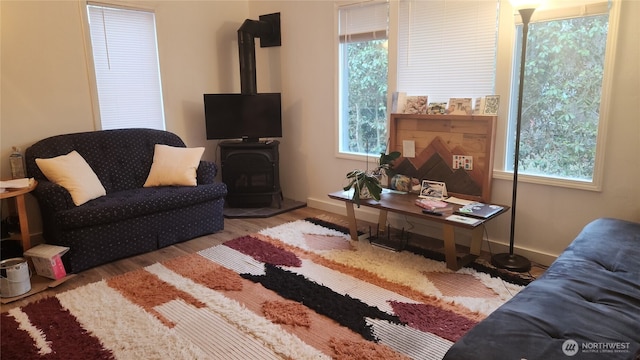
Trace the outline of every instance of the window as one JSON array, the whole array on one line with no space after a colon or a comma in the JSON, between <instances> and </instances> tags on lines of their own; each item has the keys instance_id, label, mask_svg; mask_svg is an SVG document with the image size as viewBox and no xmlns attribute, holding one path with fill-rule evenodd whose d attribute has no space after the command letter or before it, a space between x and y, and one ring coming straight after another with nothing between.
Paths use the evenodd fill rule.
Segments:
<instances>
[{"instance_id":1,"label":"window","mask_svg":"<svg viewBox=\"0 0 640 360\"><path fill-rule=\"evenodd\" d=\"M388 115L386 106L389 88L412 95L428 95L429 101L446 102L453 97L478 97L494 94L498 8L498 1L476 0L434 0L430 1L400 0L398 4L398 20L390 23L397 27L398 41L397 54L387 54L387 41L389 21L389 5L385 3L366 3L339 8L340 62L340 99L339 152L378 154L386 149L388 139L387 126ZM398 84L388 84L388 71L394 72ZM388 70L388 55L394 58L396 66Z\"/></svg>"},{"instance_id":2,"label":"window","mask_svg":"<svg viewBox=\"0 0 640 360\"><path fill-rule=\"evenodd\" d=\"M340 112L339 139L339 151L347 153L363 153L378 154L386 150L387 134L387 113L386 109L387 95L388 60L387 43L388 12L389 8L387 3L366 3L339 9L339 34L340 38L339 55L340 62L339 71L340 94L339 105Z\"/></svg>"},{"instance_id":3,"label":"window","mask_svg":"<svg viewBox=\"0 0 640 360\"><path fill-rule=\"evenodd\" d=\"M520 150L519 173L582 182L593 182L596 176L599 129L602 125L601 112L607 43L609 27L609 13L607 4L583 6L572 14L568 10L542 13L529 26L525 64ZM511 107L506 166L508 170L513 170L513 159L519 76L522 35L522 26L518 24L514 54L514 72L512 76Z\"/></svg>"},{"instance_id":4,"label":"window","mask_svg":"<svg viewBox=\"0 0 640 360\"><path fill-rule=\"evenodd\" d=\"M129 127L165 129L161 85L155 27L155 15L148 11L133 10L89 4L87 7L99 106L99 110L102 129L128 128Z\"/></svg>"}]
</instances>

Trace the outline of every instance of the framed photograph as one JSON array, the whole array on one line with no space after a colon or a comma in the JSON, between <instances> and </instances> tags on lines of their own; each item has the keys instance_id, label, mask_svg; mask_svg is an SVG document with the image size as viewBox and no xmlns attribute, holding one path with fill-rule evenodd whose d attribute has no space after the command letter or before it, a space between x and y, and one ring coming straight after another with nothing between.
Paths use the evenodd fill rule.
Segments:
<instances>
[{"instance_id":1,"label":"framed photograph","mask_svg":"<svg viewBox=\"0 0 640 360\"><path fill-rule=\"evenodd\" d=\"M406 105L406 93L404 92L394 92L392 95L392 106L391 113L404 113Z\"/></svg>"},{"instance_id":2,"label":"framed photograph","mask_svg":"<svg viewBox=\"0 0 640 360\"><path fill-rule=\"evenodd\" d=\"M474 116L475 115L483 115L484 113L484 111L486 99L485 97L479 97L475 99L475 103L473 111Z\"/></svg>"},{"instance_id":3,"label":"framed photograph","mask_svg":"<svg viewBox=\"0 0 640 360\"><path fill-rule=\"evenodd\" d=\"M494 116L498 114L500 99L500 95L487 95L489 96L480 97L475 99L475 104L473 114L478 115L490 115Z\"/></svg>"},{"instance_id":4,"label":"framed photograph","mask_svg":"<svg viewBox=\"0 0 640 360\"><path fill-rule=\"evenodd\" d=\"M485 97L483 112L483 114L488 115L497 115L498 113L500 101L500 96L498 95L490 95Z\"/></svg>"},{"instance_id":5,"label":"framed photograph","mask_svg":"<svg viewBox=\"0 0 640 360\"><path fill-rule=\"evenodd\" d=\"M472 114L473 109L472 104L472 98L450 98L447 113L450 115L468 115Z\"/></svg>"},{"instance_id":6,"label":"framed photograph","mask_svg":"<svg viewBox=\"0 0 640 360\"><path fill-rule=\"evenodd\" d=\"M446 184L443 182L433 181L427 180L423 180L419 197L424 198L435 200L444 200L447 196Z\"/></svg>"},{"instance_id":7,"label":"framed photograph","mask_svg":"<svg viewBox=\"0 0 640 360\"><path fill-rule=\"evenodd\" d=\"M404 109L404 113L409 114L427 114L427 108L428 96L406 96L406 104Z\"/></svg>"},{"instance_id":8,"label":"framed photograph","mask_svg":"<svg viewBox=\"0 0 640 360\"><path fill-rule=\"evenodd\" d=\"M436 115L442 115L446 114L447 106L446 108L447 104L446 102L430 102L427 108L427 114Z\"/></svg>"}]
</instances>

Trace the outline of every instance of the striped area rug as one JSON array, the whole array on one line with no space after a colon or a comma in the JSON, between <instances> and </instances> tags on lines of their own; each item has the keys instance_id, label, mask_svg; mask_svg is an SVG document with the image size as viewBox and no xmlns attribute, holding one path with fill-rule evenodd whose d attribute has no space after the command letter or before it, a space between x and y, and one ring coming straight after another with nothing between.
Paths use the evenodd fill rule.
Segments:
<instances>
[{"instance_id":1,"label":"striped area rug","mask_svg":"<svg viewBox=\"0 0 640 360\"><path fill-rule=\"evenodd\" d=\"M471 328L523 288L473 269L448 270L443 262L432 260L410 252L392 252L363 241L354 242L343 232L307 219L285 224L232 240L197 253L154 264L143 269L91 284L0 314L1 359L412 359L441 359L452 344Z\"/></svg>"}]
</instances>

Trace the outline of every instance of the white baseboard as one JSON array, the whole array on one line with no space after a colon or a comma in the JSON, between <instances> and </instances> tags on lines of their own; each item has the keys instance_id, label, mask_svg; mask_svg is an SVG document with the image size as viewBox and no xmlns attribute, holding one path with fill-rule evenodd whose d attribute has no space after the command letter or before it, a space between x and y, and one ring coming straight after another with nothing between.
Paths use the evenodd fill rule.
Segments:
<instances>
[{"instance_id":1,"label":"white baseboard","mask_svg":"<svg viewBox=\"0 0 640 360\"><path fill-rule=\"evenodd\" d=\"M394 213L388 213L388 221L391 227L398 229L404 229L408 231L435 238L442 238L440 226L433 226L432 223L415 218ZM327 199L307 198L307 206L321 210L341 215L346 216L346 209L344 203ZM526 257L530 260L540 264L548 266L556 259L557 255L545 253L531 249L521 248L516 246L514 252L518 254ZM378 220L378 210L368 207L356 207L355 211L357 219L376 224ZM497 242L489 238L488 241L483 241L482 250L496 254L510 251L508 244ZM468 231L460 230L456 230L456 243L466 246L469 246L471 238Z\"/></svg>"}]
</instances>

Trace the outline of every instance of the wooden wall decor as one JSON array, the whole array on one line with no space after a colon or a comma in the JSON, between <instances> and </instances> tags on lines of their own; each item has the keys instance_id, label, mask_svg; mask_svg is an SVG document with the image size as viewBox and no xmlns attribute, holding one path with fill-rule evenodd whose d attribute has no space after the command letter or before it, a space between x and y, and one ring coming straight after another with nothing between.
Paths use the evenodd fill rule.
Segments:
<instances>
[{"instance_id":1,"label":"wooden wall decor","mask_svg":"<svg viewBox=\"0 0 640 360\"><path fill-rule=\"evenodd\" d=\"M389 151L400 151L403 156L396 161L394 169L401 174L417 178L445 182L450 195L477 201L491 202L491 186L497 116L473 115L434 115L412 114L390 114L390 130ZM453 155L473 156L473 170L453 169ZM415 141L415 158L404 157L403 140Z\"/></svg>"}]
</instances>

